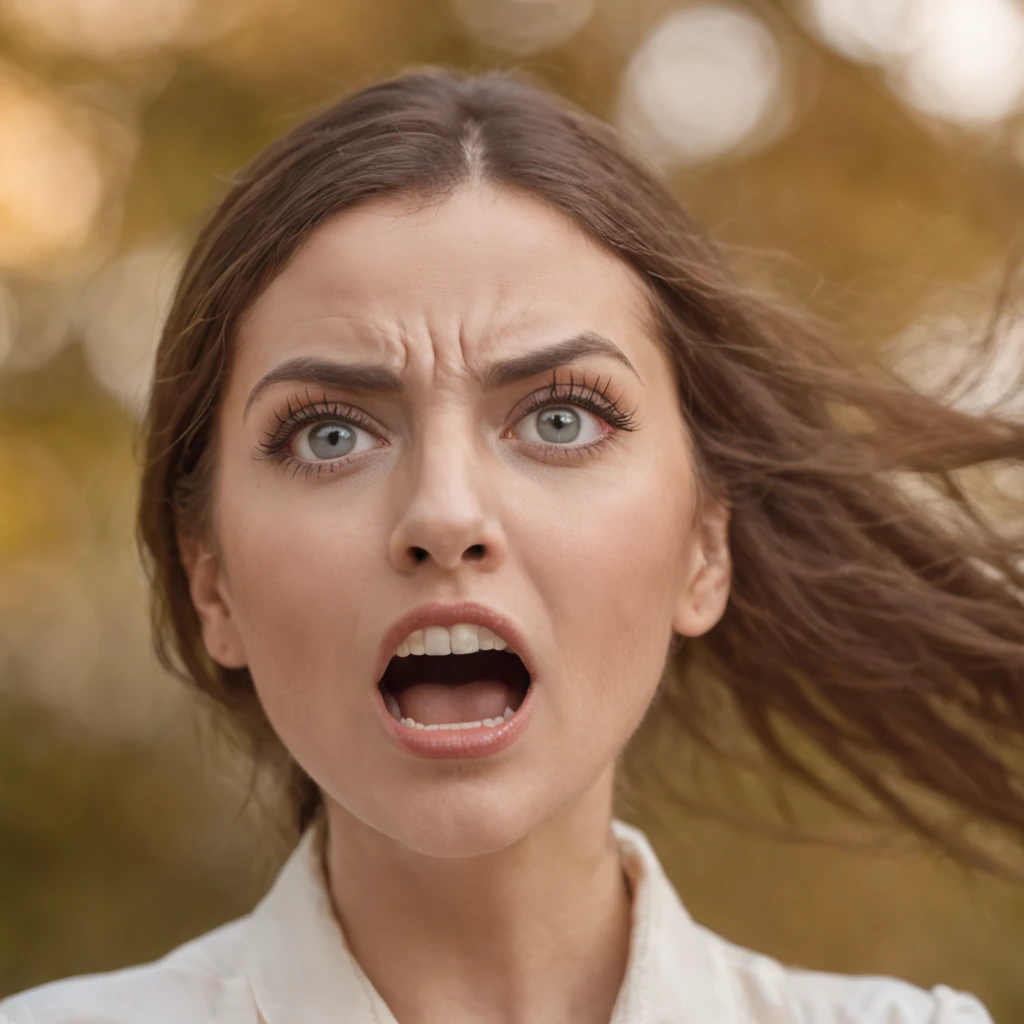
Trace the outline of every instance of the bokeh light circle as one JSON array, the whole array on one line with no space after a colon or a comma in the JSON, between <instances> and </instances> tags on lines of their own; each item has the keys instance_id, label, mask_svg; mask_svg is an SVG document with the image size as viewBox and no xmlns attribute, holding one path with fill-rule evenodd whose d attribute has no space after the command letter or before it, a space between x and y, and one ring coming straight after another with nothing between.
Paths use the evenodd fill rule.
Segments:
<instances>
[{"instance_id":1,"label":"bokeh light circle","mask_svg":"<svg viewBox=\"0 0 1024 1024\"><path fill-rule=\"evenodd\" d=\"M655 28L633 56L623 79L617 120L660 163L694 163L719 157L745 142L750 143L757 130L783 101L784 82L782 53L772 30L750 10L726 4L702 4L669 13Z\"/></svg>"},{"instance_id":2,"label":"bokeh light circle","mask_svg":"<svg viewBox=\"0 0 1024 1024\"><path fill-rule=\"evenodd\" d=\"M1016 0L805 0L804 11L809 26L831 47L846 57L883 66L890 86L902 102L928 116L974 127L985 127L1015 112L1024 98L1024 7Z\"/></svg>"},{"instance_id":3,"label":"bokeh light circle","mask_svg":"<svg viewBox=\"0 0 1024 1024\"><path fill-rule=\"evenodd\" d=\"M196 0L5 0L0 6L0 12L14 30L56 48L85 54L99 58L108 58L118 54L152 50L174 42L188 27Z\"/></svg>"},{"instance_id":4,"label":"bokeh light circle","mask_svg":"<svg viewBox=\"0 0 1024 1024\"><path fill-rule=\"evenodd\" d=\"M160 331L169 306L183 257L182 248L176 239L170 238L140 245L128 251L99 272L85 291L81 302L78 319L87 360L96 380L133 413L139 415L143 409L152 374L152 363Z\"/></svg>"},{"instance_id":5,"label":"bokeh light circle","mask_svg":"<svg viewBox=\"0 0 1024 1024\"><path fill-rule=\"evenodd\" d=\"M881 62L910 50L914 43L909 15L916 0L805 0L804 9L805 18L817 34L839 53L855 60L867 62Z\"/></svg>"},{"instance_id":6,"label":"bokeh light circle","mask_svg":"<svg viewBox=\"0 0 1024 1024\"><path fill-rule=\"evenodd\" d=\"M487 45L522 56L547 50L567 42L590 18L593 12L593 0L453 0L452 6L455 13L476 38Z\"/></svg>"},{"instance_id":7,"label":"bokeh light circle","mask_svg":"<svg viewBox=\"0 0 1024 1024\"><path fill-rule=\"evenodd\" d=\"M106 191L102 161L91 137L82 130L83 118L53 94L14 70L0 65L0 136L4 141L0 151L0 266L19 267L44 263L81 247L89 236L99 214Z\"/></svg>"},{"instance_id":8,"label":"bokeh light circle","mask_svg":"<svg viewBox=\"0 0 1024 1024\"><path fill-rule=\"evenodd\" d=\"M981 127L1002 119L1018 108L1024 95L1024 9L1014 0L929 0L927 5L919 3L910 8L909 31L917 41L913 49L890 69L890 83L904 101L928 115Z\"/></svg>"}]
</instances>

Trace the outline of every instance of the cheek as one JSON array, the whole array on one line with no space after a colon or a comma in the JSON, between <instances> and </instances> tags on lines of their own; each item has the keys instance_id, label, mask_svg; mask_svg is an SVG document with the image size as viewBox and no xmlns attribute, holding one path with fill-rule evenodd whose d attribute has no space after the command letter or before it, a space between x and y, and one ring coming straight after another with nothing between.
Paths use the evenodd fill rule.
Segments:
<instances>
[{"instance_id":1,"label":"cheek","mask_svg":"<svg viewBox=\"0 0 1024 1024\"><path fill-rule=\"evenodd\" d=\"M243 640L254 678L262 690L296 685L298 679L306 689L320 679L336 683L344 665L357 672L364 668L351 656L359 649L356 638L367 635L370 616L367 587L379 576L379 567L371 564L370 552L378 549L366 540L373 521L363 523L338 511L337 503L278 491L268 496L268 488L249 493L248 500L232 499L230 489L225 491L219 522L234 615Z\"/></svg>"},{"instance_id":2,"label":"cheek","mask_svg":"<svg viewBox=\"0 0 1024 1024\"><path fill-rule=\"evenodd\" d=\"M665 459L647 466L635 465L613 486L586 490L586 500L563 503L559 514L536 519L536 542L530 542L533 575L545 589L544 601L564 642L563 651L578 661L565 667L575 675L582 665L590 678L610 685L620 678L649 679L652 689L659 678L685 562L692 540L693 477L684 461Z\"/></svg>"}]
</instances>

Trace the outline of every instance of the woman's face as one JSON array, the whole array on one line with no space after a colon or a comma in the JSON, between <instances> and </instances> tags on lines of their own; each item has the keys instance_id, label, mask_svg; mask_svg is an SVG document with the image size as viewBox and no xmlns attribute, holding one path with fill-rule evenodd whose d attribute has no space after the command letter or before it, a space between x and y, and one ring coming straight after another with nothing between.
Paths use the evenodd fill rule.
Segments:
<instances>
[{"instance_id":1,"label":"woman's face","mask_svg":"<svg viewBox=\"0 0 1024 1024\"><path fill-rule=\"evenodd\" d=\"M708 515L701 530L695 520L695 480L669 361L653 339L638 277L557 213L518 193L478 187L422 209L401 200L378 201L337 215L317 229L244 317L218 423L213 522L220 553L189 560L192 589L210 654L225 666L248 666L268 718L291 753L322 789L332 813L345 813L409 847L441 855L462 855L502 848L611 778L615 759L643 718L658 684L673 631L697 636L718 621L727 600L728 562L723 515ZM389 741L376 707L382 639L399 617L426 602L474 600L507 616L525 638L535 669L532 718L513 746L490 756L438 760L414 756ZM283 379L255 388L266 374L294 358L385 367L401 382L401 392ZM487 368L581 336L607 338L622 356L592 351L559 367L484 388Z\"/></svg>"}]
</instances>

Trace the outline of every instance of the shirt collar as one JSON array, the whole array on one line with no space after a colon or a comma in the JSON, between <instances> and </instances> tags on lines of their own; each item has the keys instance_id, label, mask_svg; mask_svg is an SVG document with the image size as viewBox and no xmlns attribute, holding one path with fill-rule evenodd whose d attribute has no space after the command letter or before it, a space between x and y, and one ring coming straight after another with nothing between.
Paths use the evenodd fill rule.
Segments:
<instances>
[{"instance_id":1,"label":"shirt collar","mask_svg":"<svg viewBox=\"0 0 1024 1024\"><path fill-rule=\"evenodd\" d=\"M393 1015L351 953L330 901L323 861L325 826L321 816L306 830L268 892L253 911L246 931L245 964L258 1007L266 1024L290 1024L298 1019L307 1024L333 1024L342 1010L350 1024L397 1024ZM689 916L642 830L613 818L612 827L633 892L633 927L626 973L610 1024L728 1024L736 1019L723 969L711 950L706 933Z\"/></svg>"}]
</instances>

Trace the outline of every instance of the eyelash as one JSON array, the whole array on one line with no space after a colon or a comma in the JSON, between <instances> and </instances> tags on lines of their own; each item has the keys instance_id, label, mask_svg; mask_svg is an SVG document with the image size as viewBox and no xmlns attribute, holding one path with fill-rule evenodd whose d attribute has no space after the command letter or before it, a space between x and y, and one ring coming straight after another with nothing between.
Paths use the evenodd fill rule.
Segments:
<instances>
[{"instance_id":1,"label":"eyelash","mask_svg":"<svg viewBox=\"0 0 1024 1024\"><path fill-rule=\"evenodd\" d=\"M569 383L559 382L554 376L550 384L527 398L528 406L517 415L516 423L541 408L570 404L580 406L597 415L615 429L615 433L605 433L596 440L578 446L538 445L535 441L526 443L559 451L568 459L578 459L595 455L609 443L616 441L618 431L630 432L636 429L635 410L623 411L615 400L607 395L610 379L601 388L599 376L592 386L584 380L578 383L570 373ZM299 473L320 475L325 468L331 472L348 461L348 457L313 463L297 458L289 452L288 445L299 430L306 425L326 421L347 423L375 433L374 425L359 410L345 404L328 401L326 393L318 403L312 400L307 389L306 403L294 409L288 399L286 416L274 413L277 423L257 445L262 458L269 458L285 467L294 466L293 477Z\"/></svg>"}]
</instances>

